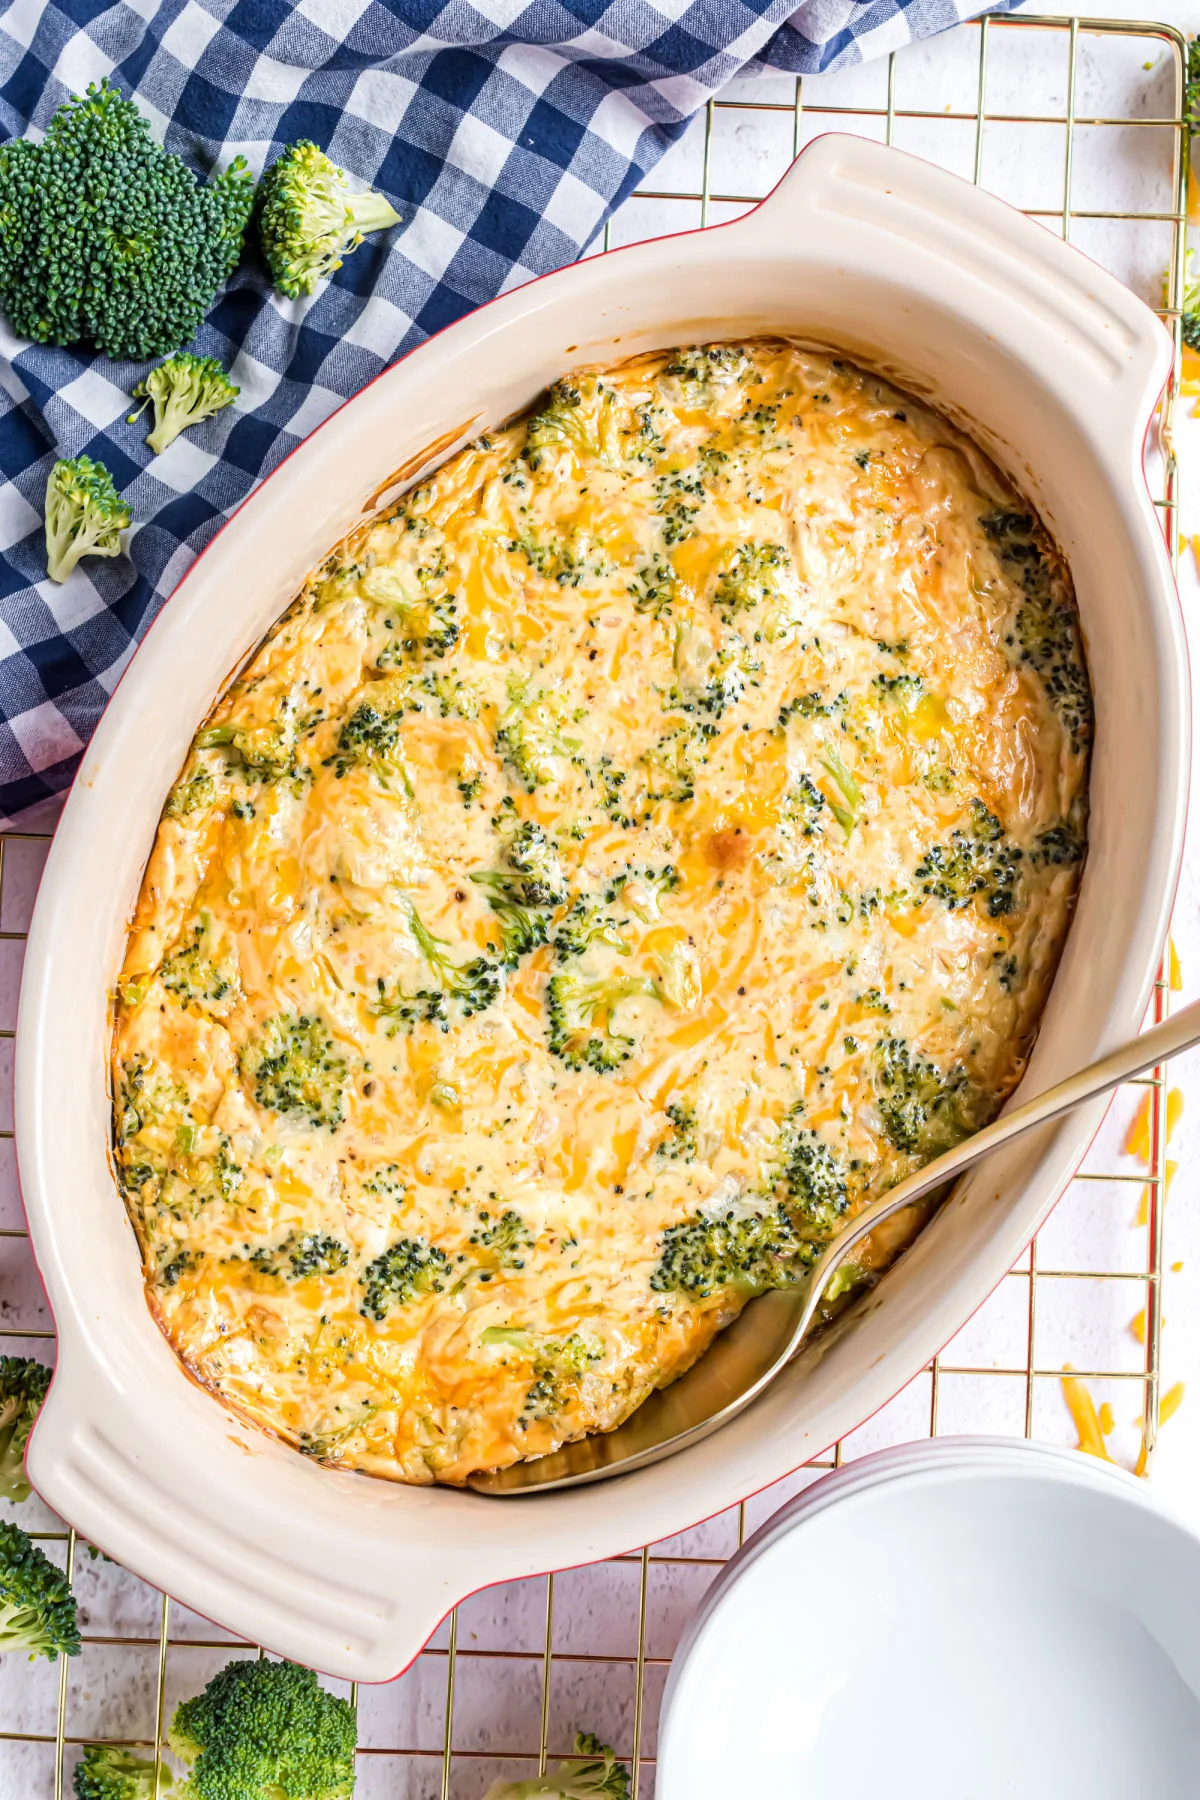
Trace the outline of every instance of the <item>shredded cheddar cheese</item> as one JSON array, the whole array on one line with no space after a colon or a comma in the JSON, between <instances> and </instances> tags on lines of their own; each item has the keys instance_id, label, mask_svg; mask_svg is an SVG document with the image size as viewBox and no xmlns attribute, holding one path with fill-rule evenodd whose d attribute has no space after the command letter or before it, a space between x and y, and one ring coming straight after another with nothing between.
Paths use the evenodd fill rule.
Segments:
<instances>
[{"instance_id":1,"label":"shredded cheddar cheese","mask_svg":"<svg viewBox=\"0 0 1200 1800\"><path fill-rule=\"evenodd\" d=\"M800 1277L843 1218L995 1113L1021 1075L1062 946L1085 848L1090 695L1069 578L1039 522L974 445L928 409L847 363L779 342L665 351L559 384L531 414L469 446L331 554L207 718L168 801L140 894L116 999L113 1064L116 1158L161 1329L195 1375L241 1413L323 1463L413 1482L452 1482L613 1425L697 1358L753 1291ZM867 1246L842 1285L868 1285L905 1240L895 1231Z\"/></svg>"}]
</instances>

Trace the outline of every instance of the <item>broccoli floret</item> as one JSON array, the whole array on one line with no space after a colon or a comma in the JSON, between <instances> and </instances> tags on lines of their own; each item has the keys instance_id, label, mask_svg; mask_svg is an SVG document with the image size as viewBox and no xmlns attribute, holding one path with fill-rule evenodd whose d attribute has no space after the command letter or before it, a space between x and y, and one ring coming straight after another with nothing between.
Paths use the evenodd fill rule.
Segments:
<instances>
[{"instance_id":1,"label":"broccoli floret","mask_svg":"<svg viewBox=\"0 0 1200 1800\"><path fill-rule=\"evenodd\" d=\"M313 1127L335 1130L342 1122L349 1065L338 1052L328 1027L318 1016L281 1014L265 1025L258 1036L241 1049L239 1064L243 1079L252 1083L254 1098L259 1106L282 1113L300 1115Z\"/></svg>"},{"instance_id":2,"label":"broccoli floret","mask_svg":"<svg viewBox=\"0 0 1200 1800\"><path fill-rule=\"evenodd\" d=\"M400 637L380 654L376 662L383 669L398 662L398 653L423 654L435 660L447 654L458 641L457 598L444 587L447 567L444 550L439 549L430 562L413 570L402 565L372 569L361 585L369 600L386 611L385 628L398 628ZM443 717L457 709L443 697Z\"/></svg>"},{"instance_id":3,"label":"broccoli floret","mask_svg":"<svg viewBox=\"0 0 1200 1800\"><path fill-rule=\"evenodd\" d=\"M1181 322L1181 333L1184 344L1194 350L1200 350L1200 277L1195 272L1193 260L1194 252L1189 249L1185 252L1184 273L1184 289ZM1190 109L1196 110L1196 88L1193 80L1189 79L1188 92ZM1164 275L1164 304L1168 303L1169 275ZM1189 45L1189 69L1198 53ZM1193 129L1200 128L1199 123Z\"/></svg>"},{"instance_id":4,"label":"broccoli floret","mask_svg":"<svg viewBox=\"0 0 1200 1800\"><path fill-rule=\"evenodd\" d=\"M1200 40L1194 39L1189 43L1185 90L1184 117L1185 122L1192 131L1200 130Z\"/></svg>"},{"instance_id":5,"label":"broccoli floret","mask_svg":"<svg viewBox=\"0 0 1200 1800\"><path fill-rule=\"evenodd\" d=\"M249 1260L260 1271L271 1274L285 1274L288 1279L299 1280L315 1274L332 1276L345 1268L349 1261L349 1252L346 1246L328 1234L313 1232L297 1234L293 1231L278 1247L261 1246L252 1253Z\"/></svg>"},{"instance_id":6,"label":"broccoli floret","mask_svg":"<svg viewBox=\"0 0 1200 1800\"><path fill-rule=\"evenodd\" d=\"M74 1773L74 1789L76 1800L156 1800L154 1758L141 1758L118 1746L92 1744L86 1746ZM160 1770L158 1793L162 1793L173 1785L171 1771L164 1766Z\"/></svg>"},{"instance_id":7,"label":"broccoli floret","mask_svg":"<svg viewBox=\"0 0 1200 1800\"><path fill-rule=\"evenodd\" d=\"M640 760L647 773L647 799L651 804L662 801L681 805L694 797L700 768L707 763L709 745L718 728L707 721L694 721L674 728L643 753Z\"/></svg>"},{"instance_id":8,"label":"broccoli floret","mask_svg":"<svg viewBox=\"0 0 1200 1800\"><path fill-rule=\"evenodd\" d=\"M289 716L262 724L240 724L231 721L208 727L195 739L198 749L228 748L239 761L246 778L265 782L278 780L295 775L295 724Z\"/></svg>"},{"instance_id":9,"label":"broccoli floret","mask_svg":"<svg viewBox=\"0 0 1200 1800\"><path fill-rule=\"evenodd\" d=\"M815 1132L799 1125L800 1108L796 1107L785 1118L779 1141L779 1158L776 1179L787 1191L789 1213L799 1225L821 1237L831 1237L848 1208L847 1174L839 1160Z\"/></svg>"},{"instance_id":10,"label":"broccoli floret","mask_svg":"<svg viewBox=\"0 0 1200 1800\"><path fill-rule=\"evenodd\" d=\"M441 1249L422 1240L402 1237L392 1244L366 1267L361 1279L364 1290L364 1299L360 1310L365 1317L383 1320L393 1307L405 1304L420 1294L441 1292L445 1288L449 1259Z\"/></svg>"},{"instance_id":11,"label":"broccoli floret","mask_svg":"<svg viewBox=\"0 0 1200 1800\"><path fill-rule=\"evenodd\" d=\"M40 146L25 138L0 146L0 303L17 331L42 343L71 344L87 339L113 359L144 360L174 352L193 337L218 290L237 262L253 196L253 179L240 156L223 173L205 185L151 137L148 122L107 80L58 108Z\"/></svg>"},{"instance_id":12,"label":"broccoli floret","mask_svg":"<svg viewBox=\"0 0 1200 1800\"><path fill-rule=\"evenodd\" d=\"M577 452L606 461L604 445L585 407L581 387L565 379L557 382L548 390L545 405L527 419L525 443L521 453L530 470L536 470L542 466L547 452L570 446ZM603 391L599 397L604 404Z\"/></svg>"},{"instance_id":13,"label":"broccoli floret","mask_svg":"<svg viewBox=\"0 0 1200 1800\"><path fill-rule=\"evenodd\" d=\"M624 1765L616 1761L614 1751L591 1733L576 1734L573 1759L563 1762L554 1770L530 1779L512 1782L499 1780L491 1786L483 1800L629 1800L629 1777Z\"/></svg>"},{"instance_id":14,"label":"broccoli floret","mask_svg":"<svg viewBox=\"0 0 1200 1800\"><path fill-rule=\"evenodd\" d=\"M218 1005L232 993L234 984L233 972L213 958L211 917L205 912L193 926L190 936L178 950L164 960L159 972L163 985L178 997L184 1005Z\"/></svg>"},{"instance_id":15,"label":"broccoli floret","mask_svg":"<svg viewBox=\"0 0 1200 1800\"><path fill-rule=\"evenodd\" d=\"M669 614L678 592L678 585L671 563L655 553L646 564L636 570L628 588L637 612L649 614L657 620Z\"/></svg>"},{"instance_id":16,"label":"broccoli floret","mask_svg":"<svg viewBox=\"0 0 1200 1800\"><path fill-rule=\"evenodd\" d=\"M365 234L400 224L400 216L385 197L374 191L352 192L343 171L311 141L302 140L287 148L263 175L257 194L257 219L260 242L276 289L290 299L313 293L317 283L341 267L343 256L358 248Z\"/></svg>"},{"instance_id":17,"label":"broccoli floret","mask_svg":"<svg viewBox=\"0 0 1200 1800\"><path fill-rule=\"evenodd\" d=\"M929 1158L959 1142L969 1131L963 1115L967 1076L958 1064L946 1072L924 1056L914 1054L901 1038L883 1039L877 1047L877 1104L885 1135L897 1151Z\"/></svg>"},{"instance_id":18,"label":"broccoli floret","mask_svg":"<svg viewBox=\"0 0 1200 1800\"><path fill-rule=\"evenodd\" d=\"M124 553L120 533L131 524L132 512L119 498L108 469L83 454L74 460L58 459L48 479L45 506L45 527L48 577L59 584L66 581L82 557L89 556L111 557Z\"/></svg>"},{"instance_id":19,"label":"broccoli floret","mask_svg":"<svg viewBox=\"0 0 1200 1800\"><path fill-rule=\"evenodd\" d=\"M780 596L778 570L789 567L791 559L786 549L779 544L749 540L738 546L730 563L720 574L714 596L714 606L728 622L742 611L751 610Z\"/></svg>"},{"instance_id":20,"label":"broccoli floret","mask_svg":"<svg viewBox=\"0 0 1200 1800\"><path fill-rule=\"evenodd\" d=\"M311 1671L286 1662L249 1659L231 1662L198 1694L175 1709L167 1742L188 1768L177 1800L351 1800L355 1779L356 1719L351 1703L326 1692Z\"/></svg>"},{"instance_id":21,"label":"broccoli floret","mask_svg":"<svg viewBox=\"0 0 1200 1800\"><path fill-rule=\"evenodd\" d=\"M548 941L547 912L566 901L566 880L557 851L537 821L521 821L505 849L508 869L472 872L471 880L485 889L488 902L500 921L506 962L514 965L520 957Z\"/></svg>"},{"instance_id":22,"label":"broccoli floret","mask_svg":"<svg viewBox=\"0 0 1200 1800\"><path fill-rule=\"evenodd\" d=\"M670 1125L670 1130L658 1146L656 1154L663 1159L689 1162L694 1161L697 1151L697 1120L695 1108L679 1103L669 1103L664 1110Z\"/></svg>"},{"instance_id":23,"label":"broccoli floret","mask_svg":"<svg viewBox=\"0 0 1200 1800\"><path fill-rule=\"evenodd\" d=\"M144 403L126 419L133 424L149 404L153 405L153 428L145 441L156 454L162 453L181 432L229 406L241 391L232 385L217 359L182 352L153 370L132 390L132 397Z\"/></svg>"},{"instance_id":24,"label":"broccoli floret","mask_svg":"<svg viewBox=\"0 0 1200 1800\"><path fill-rule=\"evenodd\" d=\"M743 375L748 364L743 350L731 345L714 344L705 346L692 346L675 350L663 370L663 375L673 381L684 398L690 405L698 405L707 399L714 388L722 388Z\"/></svg>"},{"instance_id":25,"label":"broccoli floret","mask_svg":"<svg viewBox=\"0 0 1200 1800\"><path fill-rule=\"evenodd\" d=\"M178 783L169 796L163 814L170 818L181 818L190 816L194 812L212 806L216 798L216 783L210 771L200 767L192 776Z\"/></svg>"},{"instance_id":26,"label":"broccoli floret","mask_svg":"<svg viewBox=\"0 0 1200 1800\"><path fill-rule=\"evenodd\" d=\"M554 937L553 948L558 959L564 961L581 956L594 944L604 945L622 954L628 954L629 947L622 938L618 921L604 912L602 901L580 897L573 901Z\"/></svg>"},{"instance_id":27,"label":"broccoli floret","mask_svg":"<svg viewBox=\"0 0 1200 1800\"><path fill-rule=\"evenodd\" d=\"M984 900L989 917L1002 917L1015 911L1022 850L1008 842L1000 822L978 798L972 800L969 826L952 832L949 844L931 846L915 869L914 878L925 894L942 900L950 911L966 908L978 896Z\"/></svg>"},{"instance_id":28,"label":"broccoli floret","mask_svg":"<svg viewBox=\"0 0 1200 1800\"><path fill-rule=\"evenodd\" d=\"M741 699L747 681L757 670L759 665L752 661L746 645L734 637L730 642L724 644L702 672L686 673L680 669L677 654L676 665L680 677L667 694L667 704L689 713L699 712L717 720Z\"/></svg>"},{"instance_id":29,"label":"broccoli floret","mask_svg":"<svg viewBox=\"0 0 1200 1800\"><path fill-rule=\"evenodd\" d=\"M523 1407L522 1429L527 1419L548 1417L558 1412L577 1395L586 1372L603 1354L603 1346L595 1340L573 1331L564 1341L544 1340L539 1347L534 1360L534 1381L527 1393Z\"/></svg>"},{"instance_id":30,"label":"broccoli floret","mask_svg":"<svg viewBox=\"0 0 1200 1800\"><path fill-rule=\"evenodd\" d=\"M806 773L802 773L797 780L785 793L780 820L803 837L818 836L821 832L820 814L827 804L824 796Z\"/></svg>"},{"instance_id":31,"label":"broccoli floret","mask_svg":"<svg viewBox=\"0 0 1200 1800\"><path fill-rule=\"evenodd\" d=\"M480 1213L481 1224L478 1230L471 1235L470 1242L492 1251L500 1266L520 1269L525 1266L524 1252L533 1246L536 1239L519 1212L509 1208L494 1222L486 1210Z\"/></svg>"},{"instance_id":32,"label":"broccoli floret","mask_svg":"<svg viewBox=\"0 0 1200 1800\"><path fill-rule=\"evenodd\" d=\"M394 754L400 738L404 709L384 713L368 700L358 705L342 726L337 740L336 751L327 761L335 765L337 778L341 780L354 764L367 764L380 770Z\"/></svg>"},{"instance_id":33,"label":"broccoli floret","mask_svg":"<svg viewBox=\"0 0 1200 1800\"><path fill-rule=\"evenodd\" d=\"M477 871L471 873L470 880L484 889L489 905L500 922L504 961L513 967L522 956L531 952L547 941L548 931L546 912L539 905L526 903L521 897L526 885L520 876L508 871Z\"/></svg>"},{"instance_id":34,"label":"broccoli floret","mask_svg":"<svg viewBox=\"0 0 1200 1800\"><path fill-rule=\"evenodd\" d=\"M657 478L654 485L656 495L655 510L663 519L662 531L665 545L670 546L680 543L694 534L696 520L706 496L704 484L698 475L690 475L685 472L665 473Z\"/></svg>"},{"instance_id":35,"label":"broccoli floret","mask_svg":"<svg viewBox=\"0 0 1200 1800\"><path fill-rule=\"evenodd\" d=\"M449 1029L449 1005L454 1002L463 1018L472 1016L492 1005L498 998L501 986L501 972L485 957L476 957L463 964L455 964L446 953L446 945L425 926L414 906L408 903L410 927L419 952L437 981L437 987L419 989L412 995L399 991L389 1000L383 978L377 980L378 999L373 1009L378 1016L390 1019L409 1032L419 1022L436 1022L444 1030Z\"/></svg>"},{"instance_id":36,"label":"broccoli floret","mask_svg":"<svg viewBox=\"0 0 1200 1800\"><path fill-rule=\"evenodd\" d=\"M1063 821L1038 833L1029 853L1029 860L1034 867L1071 866L1081 862L1085 853L1085 843L1081 834L1070 821Z\"/></svg>"},{"instance_id":37,"label":"broccoli floret","mask_svg":"<svg viewBox=\"0 0 1200 1800\"><path fill-rule=\"evenodd\" d=\"M547 1038L548 1049L574 1071L589 1068L598 1073L609 1072L624 1063L636 1050L636 1041L613 1031L614 1014L622 1002L639 997L661 998L659 986L652 978L629 975L609 975L591 979L575 973L559 973L550 978L546 992Z\"/></svg>"},{"instance_id":38,"label":"broccoli floret","mask_svg":"<svg viewBox=\"0 0 1200 1800\"><path fill-rule=\"evenodd\" d=\"M1050 702L1076 751L1086 747L1092 734L1092 702L1076 613L1056 594L1049 542L1032 514L1002 511L981 517L980 524L1010 579L1018 585L1026 599L1017 612L1015 631L1005 638L1009 648L1040 676Z\"/></svg>"},{"instance_id":39,"label":"broccoli floret","mask_svg":"<svg viewBox=\"0 0 1200 1800\"><path fill-rule=\"evenodd\" d=\"M660 1292L680 1291L694 1298L706 1298L719 1288L735 1287L754 1294L796 1283L817 1256L813 1245L802 1240L784 1205L780 1204L764 1212L736 1212L732 1207L715 1216L700 1214L666 1229L662 1238L660 1262L649 1279L652 1290Z\"/></svg>"},{"instance_id":40,"label":"broccoli floret","mask_svg":"<svg viewBox=\"0 0 1200 1800\"><path fill-rule=\"evenodd\" d=\"M16 1524L0 1521L0 1651L25 1651L31 1661L40 1655L53 1662L59 1655L74 1656L81 1649L75 1599L64 1572L54 1565Z\"/></svg>"},{"instance_id":41,"label":"broccoli floret","mask_svg":"<svg viewBox=\"0 0 1200 1800\"><path fill-rule=\"evenodd\" d=\"M828 802L830 808L848 840L861 816L863 797L861 788L836 749L828 748L821 759L822 766L832 778L843 797L844 805L834 800Z\"/></svg>"},{"instance_id":42,"label":"broccoli floret","mask_svg":"<svg viewBox=\"0 0 1200 1800\"><path fill-rule=\"evenodd\" d=\"M508 706L500 721L496 736L497 752L513 771L526 791L532 793L538 786L552 782L556 777L559 758L577 762L582 741L566 734L563 702L541 690L531 690L529 683L513 680L508 685Z\"/></svg>"},{"instance_id":43,"label":"broccoli floret","mask_svg":"<svg viewBox=\"0 0 1200 1800\"><path fill-rule=\"evenodd\" d=\"M23 1460L25 1448L35 1419L49 1387L51 1371L36 1360L20 1357L0 1356L0 1497L19 1504L29 1498L31 1487L25 1475Z\"/></svg>"}]
</instances>

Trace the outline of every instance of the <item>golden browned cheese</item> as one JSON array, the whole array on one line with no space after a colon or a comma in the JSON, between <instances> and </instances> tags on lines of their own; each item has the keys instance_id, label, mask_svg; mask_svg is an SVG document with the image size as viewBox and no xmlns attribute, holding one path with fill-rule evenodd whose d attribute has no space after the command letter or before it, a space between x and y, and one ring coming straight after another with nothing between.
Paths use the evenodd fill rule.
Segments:
<instances>
[{"instance_id":1,"label":"golden browned cheese","mask_svg":"<svg viewBox=\"0 0 1200 1800\"><path fill-rule=\"evenodd\" d=\"M849 364L775 341L672 351L562 382L532 415L470 446L331 556L211 714L168 801L141 892L118 994L113 1055L117 1159L161 1327L191 1370L240 1412L326 1462L412 1482L452 1481L614 1425L697 1356L756 1287L795 1277L843 1217L994 1112L1020 1075L1064 938L1084 850L1090 701L1069 581L1041 527L985 457L937 415ZM870 1252L839 1285L872 1280Z\"/></svg>"}]
</instances>

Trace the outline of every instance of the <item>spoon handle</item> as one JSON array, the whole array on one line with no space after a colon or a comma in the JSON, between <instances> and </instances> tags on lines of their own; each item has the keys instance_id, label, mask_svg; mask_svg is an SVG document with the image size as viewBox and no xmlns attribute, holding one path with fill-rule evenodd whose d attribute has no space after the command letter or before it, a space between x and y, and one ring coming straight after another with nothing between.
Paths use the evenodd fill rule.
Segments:
<instances>
[{"instance_id":1,"label":"spoon handle","mask_svg":"<svg viewBox=\"0 0 1200 1800\"><path fill-rule=\"evenodd\" d=\"M797 1321L792 1343L797 1346L808 1328L829 1279L842 1260L869 1232L889 1217L1017 1137L1068 1112L1158 1064L1180 1054L1200 1043L1200 1001L1195 1003L1017 1107L929 1163L871 1202L833 1239L811 1271L807 1303Z\"/></svg>"}]
</instances>

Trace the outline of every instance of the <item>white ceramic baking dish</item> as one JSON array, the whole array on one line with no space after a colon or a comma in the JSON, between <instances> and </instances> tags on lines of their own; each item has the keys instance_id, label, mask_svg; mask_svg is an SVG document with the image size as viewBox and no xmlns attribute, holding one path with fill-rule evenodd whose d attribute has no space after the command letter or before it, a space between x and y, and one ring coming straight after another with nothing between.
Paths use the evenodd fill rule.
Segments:
<instances>
[{"instance_id":1,"label":"white ceramic baking dish","mask_svg":"<svg viewBox=\"0 0 1200 1800\"><path fill-rule=\"evenodd\" d=\"M1006 205L915 159L853 137L829 135L810 146L766 203L738 222L589 259L492 302L410 355L332 417L257 492L189 572L124 675L83 763L50 854L27 950L17 1057L18 1157L32 1238L59 1332L58 1372L29 1449L30 1476L46 1501L116 1559L221 1624L324 1671L374 1681L400 1672L455 1602L485 1584L611 1555L675 1532L781 1477L857 1425L921 1369L1009 1269L1068 1181L1099 1121L1093 1108L976 1171L877 1291L733 1425L678 1457L612 1483L515 1502L328 1472L242 1422L187 1378L145 1306L136 1245L109 1165L108 1007L129 916L165 796L208 705L328 548L354 523L389 470L419 468L525 405L564 369L688 341L777 332L841 349L919 393L966 425L1035 501L1070 561L1081 606L1098 714L1090 851L1077 914L1027 1079L1027 1091L1048 1083L1139 1028L1163 941L1181 848L1189 738L1184 644L1169 560L1142 470L1144 440L1170 365L1170 342L1153 315L1115 280Z\"/></svg>"}]
</instances>

